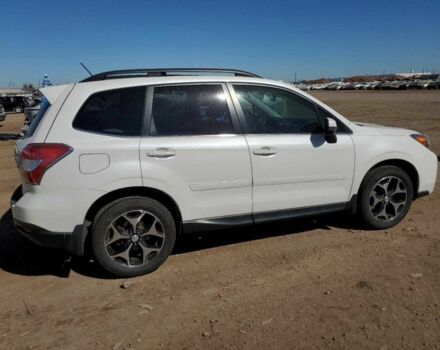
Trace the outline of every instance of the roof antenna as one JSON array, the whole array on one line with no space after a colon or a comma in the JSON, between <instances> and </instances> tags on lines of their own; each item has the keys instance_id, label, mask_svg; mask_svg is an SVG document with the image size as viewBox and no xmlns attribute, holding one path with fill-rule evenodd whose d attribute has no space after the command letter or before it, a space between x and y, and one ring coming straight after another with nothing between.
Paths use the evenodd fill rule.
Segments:
<instances>
[{"instance_id":1,"label":"roof antenna","mask_svg":"<svg viewBox=\"0 0 440 350\"><path fill-rule=\"evenodd\" d=\"M84 64L80 62L80 65L88 72L90 76L94 76L93 75L90 71Z\"/></svg>"}]
</instances>

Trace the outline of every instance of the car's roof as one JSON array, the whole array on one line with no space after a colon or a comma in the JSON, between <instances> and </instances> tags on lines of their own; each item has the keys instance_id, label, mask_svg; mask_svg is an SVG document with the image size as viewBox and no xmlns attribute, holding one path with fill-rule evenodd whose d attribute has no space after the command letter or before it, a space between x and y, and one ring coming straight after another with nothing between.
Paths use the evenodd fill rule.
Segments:
<instances>
[{"instance_id":1,"label":"car's roof","mask_svg":"<svg viewBox=\"0 0 440 350\"><path fill-rule=\"evenodd\" d=\"M194 84L195 83L247 83L272 85L291 88L289 89L295 88L290 84L284 82L261 78L228 76L212 75L207 75L205 76L172 76L150 77L117 78L97 81L85 82L80 82L76 84L79 86L83 86L84 88L96 90L107 90L125 87L151 85L183 84L188 83Z\"/></svg>"},{"instance_id":2,"label":"car's roof","mask_svg":"<svg viewBox=\"0 0 440 350\"><path fill-rule=\"evenodd\" d=\"M51 103L60 95L63 90L67 89L71 90L75 85L75 89L81 89L81 96L87 96L102 91L139 86L160 85L210 83L236 83L269 85L279 87L293 91L316 103L329 111L347 123L351 123L339 113L312 96L288 83L281 81L253 77L233 76L211 75L201 75L197 76L168 76L146 77L115 78L96 81L80 82L71 84L47 87L39 89Z\"/></svg>"},{"instance_id":3,"label":"car's roof","mask_svg":"<svg viewBox=\"0 0 440 350\"><path fill-rule=\"evenodd\" d=\"M84 95L90 95L97 92L110 90L140 86L159 85L211 83L233 83L260 84L276 86L294 90L301 94L302 92L290 84L278 81L267 79L251 77L214 75L184 76L174 76L142 77L115 78L93 81L86 81L63 85L59 85L42 88L40 88L40 92L45 95L51 104L65 89L72 89L74 85L76 89L80 89Z\"/></svg>"}]
</instances>

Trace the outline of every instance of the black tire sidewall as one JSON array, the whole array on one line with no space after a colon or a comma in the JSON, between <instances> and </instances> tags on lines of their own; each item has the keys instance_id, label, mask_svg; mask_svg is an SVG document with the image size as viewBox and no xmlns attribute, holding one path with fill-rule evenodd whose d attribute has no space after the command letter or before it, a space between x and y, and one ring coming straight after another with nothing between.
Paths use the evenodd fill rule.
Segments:
<instances>
[{"instance_id":1,"label":"black tire sidewall","mask_svg":"<svg viewBox=\"0 0 440 350\"><path fill-rule=\"evenodd\" d=\"M107 271L114 275L121 277L132 277L150 273L156 270L166 260L173 250L176 238L176 224L172 215L168 209L159 202L153 199L142 197L127 197L109 204L102 209L97 215L92 228L92 237L91 242L94 255L98 263ZM111 259L106 250L104 242L107 228L114 219L125 212L136 210L144 210L149 212L156 216L163 224L165 232L165 240L163 249L149 264L136 267L125 267Z\"/></svg>"},{"instance_id":2,"label":"black tire sidewall","mask_svg":"<svg viewBox=\"0 0 440 350\"><path fill-rule=\"evenodd\" d=\"M405 217L409 210L414 196L414 186L408 174L400 168L393 166L384 166L371 170L365 177L361 186L360 207L360 213L365 224L372 229L385 229L397 225ZM407 189L407 202L403 211L394 219L392 221L386 222L378 220L371 214L369 207L370 194L372 189L379 180L388 176L394 176L400 179L404 182Z\"/></svg>"}]
</instances>

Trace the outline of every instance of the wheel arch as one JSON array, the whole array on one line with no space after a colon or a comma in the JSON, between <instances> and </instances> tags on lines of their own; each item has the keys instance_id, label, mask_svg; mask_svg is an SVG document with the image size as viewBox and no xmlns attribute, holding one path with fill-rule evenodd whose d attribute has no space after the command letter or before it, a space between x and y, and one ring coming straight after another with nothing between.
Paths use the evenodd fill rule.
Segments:
<instances>
[{"instance_id":1,"label":"wheel arch","mask_svg":"<svg viewBox=\"0 0 440 350\"><path fill-rule=\"evenodd\" d=\"M182 217L180 209L175 200L168 194L160 190L154 188L137 186L138 187L128 187L119 189L106 193L95 201L88 210L85 217L85 222L93 223L94 220L98 211L106 205L114 201L125 197L134 196L141 196L151 198L157 200L170 210L176 223L176 229L178 233L181 231L181 227Z\"/></svg>"},{"instance_id":2,"label":"wheel arch","mask_svg":"<svg viewBox=\"0 0 440 350\"><path fill-rule=\"evenodd\" d=\"M394 166L399 168L406 172L410 178L412 182L414 190L414 199L417 197L419 185L419 176L418 172L416 168L413 164L406 160L395 158L397 159L389 159L381 161L377 163L368 169L365 173L358 189L358 194L364 180L368 173L372 170L382 166Z\"/></svg>"}]
</instances>

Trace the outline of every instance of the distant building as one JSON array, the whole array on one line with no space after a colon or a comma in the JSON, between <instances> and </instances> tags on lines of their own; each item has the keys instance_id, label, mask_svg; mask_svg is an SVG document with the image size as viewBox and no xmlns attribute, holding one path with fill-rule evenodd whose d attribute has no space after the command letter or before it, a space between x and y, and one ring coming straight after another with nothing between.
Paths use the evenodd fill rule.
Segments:
<instances>
[{"instance_id":1,"label":"distant building","mask_svg":"<svg viewBox=\"0 0 440 350\"><path fill-rule=\"evenodd\" d=\"M397 73L396 76L407 79L420 79L424 80L437 79L439 76L439 74L437 74L429 72L411 72L409 73Z\"/></svg>"},{"instance_id":2,"label":"distant building","mask_svg":"<svg viewBox=\"0 0 440 350\"><path fill-rule=\"evenodd\" d=\"M5 96L31 96L32 94L32 90L25 90L21 88L0 88L0 97Z\"/></svg>"},{"instance_id":3,"label":"distant building","mask_svg":"<svg viewBox=\"0 0 440 350\"><path fill-rule=\"evenodd\" d=\"M0 88L0 96L13 95L21 95L26 93L23 89L19 88Z\"/></svg>"}]
</instances>

